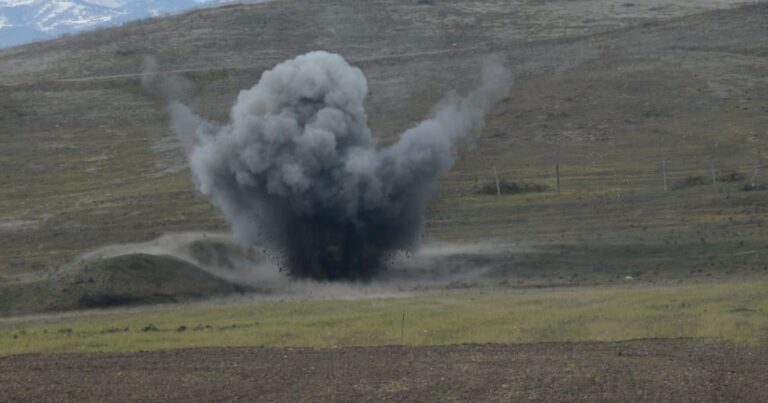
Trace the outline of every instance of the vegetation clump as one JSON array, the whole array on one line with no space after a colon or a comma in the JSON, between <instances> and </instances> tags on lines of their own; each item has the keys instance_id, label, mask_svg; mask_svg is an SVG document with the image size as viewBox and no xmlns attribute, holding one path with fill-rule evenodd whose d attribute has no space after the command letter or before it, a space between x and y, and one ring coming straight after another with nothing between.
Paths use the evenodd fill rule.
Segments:
<instances>
[{"instance_id":1,"label":"vegetation clump","mask_svg":"<svg viewBox=\"0 0 768 403\"><path fill-rule=\"evenodd\" d=\"M122 328L111 327L100 331L99 333L102 334L112 334L116 333L127 332L130 330L128 327Z\"/></svg>"},{"instance_id":2,"label":"vegetation clump","mask_svg":"<svg viewBox=\"0 0 768 403\"><path fill-rule=\"evenodd\" d=\"M742 173L734 171L726 173L724 173L720 174L716 179L720 182L728 183L739 182L745 180L745 175Z\"/></svg>"},{"instance_id":3,"label":"vegetation clump","mask_svg":"<svg viewBox=\"0 0 768 403\"><path fill-rule=\"evenodd\" d=\"M499 193L504 194L514 194L535 193L544 192L550 189L547 185L532 182L516 181L511 181L499 180L498 189L495 181L488 182L477 187L475 191L476 194L495 195Z\"/></svg>"},{"instance_id":4,"label":"vegetation clump","mask_svg":"<svg viewBox=\"0 0 768 403\"><path fill-rule=\"evenodd\" d=\"M688 176L674 183L673 189L678 190L684 189L707 184L712 183L702 176Z\"/></svg>"},{"instance_id":5,"label":"vegetation clump","mask_svg":"<svg viewBox=\"0 0 768 403\"><path fill-rule=\"evenodd\" d=\"M763 191L768 190L768 185L754 184L750 183L746 183L742 188L742 191Z\"/></svg>"}]
</instances>

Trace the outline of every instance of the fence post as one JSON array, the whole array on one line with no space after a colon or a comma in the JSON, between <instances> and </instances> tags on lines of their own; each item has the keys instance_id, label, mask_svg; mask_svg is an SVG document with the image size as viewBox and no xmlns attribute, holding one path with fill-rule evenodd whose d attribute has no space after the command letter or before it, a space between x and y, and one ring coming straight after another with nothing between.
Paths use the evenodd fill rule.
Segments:
<instances>
[{"instance_id":1,"label":"fence post","mask_svg":"<svg viewBox=\"0 0 768 403\"><path fill-rule=\"evenodd\" d=\"M716 191L717 188L716 183L715 164L713 159L711 162L711 171L712 183L713 187Z\"/></svg>"},{"instance_id":2,"label":"fence post","mask_svg":"<svg viewBox=\"0 0 768 403\"><path fill-rule=\"evenodd\" d=\"M560 168L559 164L560 163L556 164L556 182L557 194L560 195L561 193L561 189L560 172Z\"/></svg>"},{"instance_id":3,"label":"fence post","mask_svg":"<svg viewBox=\"0 0 768 403\"><path fill-rule=\"evenodd\" d=\"M758 149L755 164L756 164L754 172L750 182L753 189L756 185L756 180L760 175L760 171L762 166L762 162L761 151L759 150Z\"/></svg>"},{"instance_id":4,"label":"fence post","mask_svg":"<svg viewBox=\"0 0 768 403\"><path fill-rule=\"evenodd\" d=\"M666 160L664 157L662 160L663 176L664 193L665 191L666 193L668 189L667 180L667 167Z\"/></svg>"},{"instance_id":5,"label":"fence post","mask_svg":"<svg viewBox=\"0 0 768 403\"><path fill-rule=\"evenodd\" d=\"M497 193L497 198L500 198L501 194L500 189L500 183L496 167L494 165L494 174L496 187Z\"/></svg>"},{"instance_id":6,"label":"fence post","mask_svg":"<svg viewBox=\"0 0 768 403\"><path fill-rule=\"evenodd\" d=\"M401 328L401 343L399 344L403 345L404 343L404 336L405 318L406 315L404 311L402 315Z\"/></svg>"}]
</instances>

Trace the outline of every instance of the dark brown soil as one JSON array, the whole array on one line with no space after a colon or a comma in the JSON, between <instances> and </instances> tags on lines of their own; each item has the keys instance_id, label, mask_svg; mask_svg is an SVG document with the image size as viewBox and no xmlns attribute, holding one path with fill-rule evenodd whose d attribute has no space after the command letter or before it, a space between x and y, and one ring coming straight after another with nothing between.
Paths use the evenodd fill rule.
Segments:
<instances>
[{"instance_id":1,"label":"dark brown soil","mask_svg":"<svg viewBox=\"0 0 768 403\"><path fill-rule=\"evenodd\" d=\"M522 345L470 345L406 348L402 347L346 348L328 350L252 348L200 349L118 354L23 355L0 359L0 401L371 401L522 401L768 401L768 352L765 348L733 345L718 342L678 339L674 340L646 340L612 343L549 343Z\"/></svg>"}]
</instances>

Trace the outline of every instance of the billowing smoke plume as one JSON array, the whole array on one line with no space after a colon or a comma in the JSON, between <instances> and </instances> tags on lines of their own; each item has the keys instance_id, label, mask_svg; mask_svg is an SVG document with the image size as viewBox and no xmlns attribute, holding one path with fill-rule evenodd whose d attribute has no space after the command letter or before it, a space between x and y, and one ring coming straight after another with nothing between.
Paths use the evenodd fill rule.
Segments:
<instances>
[{"instance_id":1,"label":"billowing smoke plume","mask_svg":"<svg viewBox=\"0 0 768 403\"><path fill-rule=\"evenodd\" d=\"M325 280L367 280L381 268L383 259L393 251L414 249L422 231L426 201L437 178L452 166L457 141L480 129L490 108L507 95L511 84L510 73L498 63L486 62L480 85L465 97L450 95L436 107L432 117L405 131L396 143L381 149L374 149L364 107L367 90L366 78L359 69L351 66L339 55L316 50L279 64L263 74L257 85L240 93L227 125L218 125L204 120L179 101L169 101L173 126L187 148L189 163L199 190L210 197L231 223L236 240L246 244L267 244L283 258L290 275ZM150 72L145 77L146 84L162 93L164 86L183 93L188 88L172 79L169 83Z\"/></svg>"}]
</instances>

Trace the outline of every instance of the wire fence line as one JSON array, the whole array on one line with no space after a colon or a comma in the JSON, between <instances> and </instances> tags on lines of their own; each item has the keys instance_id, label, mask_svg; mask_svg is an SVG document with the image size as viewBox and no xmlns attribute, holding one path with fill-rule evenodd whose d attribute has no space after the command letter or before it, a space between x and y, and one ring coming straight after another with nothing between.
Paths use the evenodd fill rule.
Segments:
<instances>
[{"instance_id":1,"label":"wire fence line","mask_svg":"<svg viewBox=\"0 0 768 403\"><path fill-rule=\"evenodd\" d=\"M624 164L600 162L572 163L555 162L549 167L539 165L535 167L493 166L486 175L467 172L445 180L449 185L473 181L476 189L480 184L495 183L495 187L489 187L500 197L504 192L504 184L536 182L549 185L553 193L567 193L575 188L580 190L601 187L630 186L636 184L638 188L657 187L662 191L669 191L708 184L716 188L726 184L741 184L747 189L764 187L768 178L768 165L763 157L762 150L755 150L752 156L745 155L742 159L731 156L719 159L706 155L691 153L652 158L644 157L631 160Z\"/></svg>"}]
</instances>

